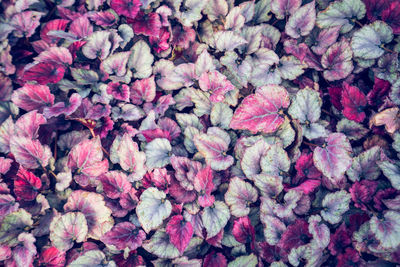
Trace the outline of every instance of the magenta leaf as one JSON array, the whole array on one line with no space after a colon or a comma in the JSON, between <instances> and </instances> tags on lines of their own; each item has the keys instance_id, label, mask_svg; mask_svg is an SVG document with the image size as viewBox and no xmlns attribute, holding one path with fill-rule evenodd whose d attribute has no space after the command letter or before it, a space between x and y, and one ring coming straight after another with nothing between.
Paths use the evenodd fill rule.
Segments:
<instances>
[{"instance_id":1,"label":"magenta leaf","mask_svg":"<svg viewBox=\"0 0 400 267\"><path fill-rule=\"evenodd\" d=\"M28 201L34 200L38 194L38 190L42 187L42 183L40 179L33 174L33 173L28 171L21 167L20 167L18 171L17 176L14 181L14 193L16 194L17 198L18 199L22 199Z\"/></svg>"},{"instance_id":2,"label":"magenta leaf","mask_svg":"<svg viewBox=\"0 0 400 267\"><path fill-rule=\"evenodd\" d=\"M10 141L10 149L16 160L19 163L26 168L31 169L35 169L39 167L45 167L47 166L52 155L51 151L49 147L41 144L39 140L32 140L27 137L13 136Z\"/></svg>"},{"instance_id":3,"label":"magenta leaf","mask_svg":"<svg viewBox=\"0 0 400 267\"><path fill-rule=\"evenodd\" d=\"M61 267L65 266L66 259L65 258L65 253L57 249L56 247L52 246L42 251L41 255L40 253L39 264L41 264L46 266L57 267Z\"/></svg>"},{"instance_id":4,"label":"magenta leaf","mask_svg":"<svg viewBox=\"0 0 400 267\"><path fill-rule=\"evenodd\" d=\"M138 0L112 0L110 5L113 10L119 15L123 15L129 18L134 19L138 13L141 6L141 2Z\"/></svg>"},{"instance_id":5,"label":"magenta leaf","mask_svg":"<svg viewBox=\"0 0 400 267\"><path fill-rule=\"evenodd\" d=\"M268 133L275 132L284 121L283 110L289 106L289 98L286 89L280 86L274 85L262 86L256 90L256 93L246 97L234 113L230 126L231 128L236 129L250 130L252 132L259 132Z\"/></svg>"},{"instance_id":6,"label":"magenta leaf","mask_svg":"<svg viewBox=\"0 0 400 267\"><path fill-rule=\"evenodd\" d=\"M30 65L26 67L23 73L22 79L25 81L35 81L40 84L44 85L48 83L56 83L58 82L64 77L65 69L63 66L59 65L54 65L50 63L37 63L39 64Z\"/></svg>"},{"instance_id":7,"label":"magenta leaf","mask_svg":"<svg viewBox=\"0 0 400 267\"><path fill-rule=\"evenodd\" d=\"M348 42L344 39L341 41L336 43L329 47L321 59L321 63L325 70L323 73L324 77L329 81L341 80L347 77L353 70L352 55L352 51Z\"/></svg>"},{"instance_id":8,"label":"magenta leaf","mask_svg":"<svg viewBox=\"0 0 400 267\"><path fill-rule=\"evenodd\" d=\"M137 80L132 84L130 94L131 103L140 105L144 102L151 102L155 98L156 92L156 87L154 79L154 75L149 78L144 79L140 80Z\"/></svg>"},{"instance_id":9,"label":"magenta leaf","mask_svg":"<svg viewBox=\"0 0 400 267\"><path fill-rule=\"evenodd\" d=\"M46 118L41 114L36 111L38 110L34 110L32 111L27 113L23 115L16 121L15 126L15 131L21 136L29 137L30 138L34 139L38 138L38 135L39 127L47 122Z\"/></svg>"},{"instance_id":10,"label":"magenta leaf","mask_svg":"<svg viewBox=\"0 0 400 267\"><path fill-rule=\"evenodd\" d=\"M120 196L126 193L131 189L131 185L128 181L126 174L122 172L114 171L110 171L100 176L99 179L101 182L103 187L103 191L108 198L115 199L122 197Z\"/></svg>"},{"instance_id":11,"label":"magenta leaf","mask_svg":"<svg viewBox=\"0 0 400 267\"><path fill-rule=\"evenodd\" d=\"M40 110L44 107L54 104L54 96L50 92L49 87L42 85L29 84L25 84L24 86L13 92L11 99L15 105L27 111L31 111L36 109Z\"/></svg>"},{"instance_id":12,"label":"magenta leaf","mask_svg":"<svg viewBox=\"0 0 400 267\"><path fill-rule=\"evenodd\" d=\"M344 89L343 89L341 102L343 107L343 115L350 120L357 122L362 122L366 116L364 111L363 111L367 104L367 99L365 95L361 92L359 88L350 85L344 82Z\"/></svg>"},{"instance_id":13,"label":"magenta leaf","mask_svg":"<svg viewBox=\"0 0 400 267\"><path fill-rule=\"evenodd\" d=\"M211 195L212 190L214 189L213 178L213 173L209 165L205 167L196 174L194 181L194 188L198 193L199 195L197 200L200 206L205 207L211 206L214 202L215 200L214 196Z\"/></svg>"},{"instance_id":14,"label":"magenta leaf","mask_svg":"<svg viewBox=\"0 0 400 267\"><path fill-rule=\"evenodd\" d=\"M178 215L171 217L171 218L166 227L166 231L168 234L170 238L171 243L179 250L180 254L183 254L184 251L188 245L192 237L193 233L193 229L191 223L184 220L182 215Z\"/></svg>"},{"instance_id":15,"label":"magenta leaf","mask_svg":"<svg viewBox=\"0 0 400 267\"><path fill-rule=\"evenodd\" d=\"M108 232L101 238L101 241L109 245L114 245L118 249L122 250L128 247L130 250L134 250L142 245L142 241L146 239L146 235L144 231L139 229L133 224L129 222L124 222L117 224Z\"/></svg>"},{"instance_id":16,"label":"magenta leaf","mask_svg":"<svg viewBox=\"0 0 400 267\"><path fill-rule=\"evenodd\" d=\"M246 216L247 217L240 217L239 219L235 220L233 226L232 233L236 240L237 241L243 244L245 244L249 242L254 242L255 238L255 230L251 223L250 219Z\"/></svg>"}]
</instances>

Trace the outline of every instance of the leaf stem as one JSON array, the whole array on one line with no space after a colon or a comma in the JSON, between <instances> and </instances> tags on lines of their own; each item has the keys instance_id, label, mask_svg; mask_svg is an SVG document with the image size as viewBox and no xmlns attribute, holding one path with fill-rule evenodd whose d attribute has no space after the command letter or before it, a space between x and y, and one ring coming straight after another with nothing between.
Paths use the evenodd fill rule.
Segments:
<instances>
[{"instance_id":1,"label":"leaf stem","mask_svg":"<svg viewBox=\"0 0 400 267\"><path fill-rule=\"evenodd\" d=\"M318 147L318 145L302 140L304 141L302 142L306 145L314 147Z\"/></svg>"}]
</instances>

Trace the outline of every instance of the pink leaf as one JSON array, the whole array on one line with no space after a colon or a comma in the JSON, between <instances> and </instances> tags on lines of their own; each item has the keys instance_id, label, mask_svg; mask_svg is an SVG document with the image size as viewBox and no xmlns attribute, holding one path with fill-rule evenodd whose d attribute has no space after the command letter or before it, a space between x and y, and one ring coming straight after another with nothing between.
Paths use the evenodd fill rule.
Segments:
<instances>
[{"instance_id":1,"label":"pink leaf","mask_svg":"<svg viewBox=\"0 0 400 267\"><path fill-rule=\"evenodd\" d=\"M14 104L18 106L18 107L27 111L31 111L36 109L40 110L44 107L51 105L53 105L54 101L54 95L50 93L49 87L43 85L29 84L25 84L24 86L13 92L11 99Z\"/></svg>"},{"instance_id":2,"label":"pink leaf","mask_svg":"<svg viewBox=\"0 0 400 267\"><path fill-rule=\"evenodd\" d=\"M38 190L42 187L42 183L40 179L31 172L28 171L21 167L20 167L18 171L17 175L14 181L14 192L17 197L17 199L22 199L27 201L31 201L35 199L38 194Z\"/></svg>"},{"instance_id":3,"label":"pink leaf","mask_svg":"<svg viewBox=\"0 0 400 267\"><path fill-rule=\"evenodd\" d=\"M38 138L38 133L40 125L45 124L47 121L43 115L37 112L37 110L34 110L30 112L23 115L16 121L15 126L15 131L19 134L17 135L28 137L32 139L34 139Z\"/></svg>"},{"instance_id":4,"label":"pink leaf","mask_svg":"<svg viewBox=\"0 0 400 267\"><path fill-rule=\"evenodd\" d=\"M248 216L244 217L242 217L234 221L232 232L233 235L237 241L243 244L245 244L249 242L252 242L252 249L254 249L255 234L255 230L251 223L251 222Z\"/></svg>"},{"instance_id":5,"label":"pink leaf","mask_svg":"<svg viewBox=\"0 0 400 267\"><path fill-rule=\"evenodd\" d=\"M213 174L212 170L210 166L206 166L206 167L199 171L196 176L194 180L194 187L196 191L197 191L199 195L198 198L198 202L200 206L205 207L211 206L214 202L215 198L211 194L212 191L214 187L213 180Z\"/></svg>"},{"instance_id":6,"label":"pink leaf","mask_svg":"<svg viewBox=\"0 0 400 267\"><path fill-rule=\"evenodd\" d=\"M115 199L119 198L122 194L127 193L131 188L131 184L128 182L127 177L123 172L115 171L110 171L100 176L99 179L101 182L103 186L103 190L107 197L112 198L110 199Z\"/></svg>"},{"instance_id":7,"label":"pink leaf","mask_svg":"<svg viewBox=\"0 0 400 267\"><path fill-rule=\"evenodd\" d=\"M123 222L117 224L108 232L101 238L101 241L109 245L114 245L117 249L124 250L127 246L130 250L134 250L142 245L142 241L146 239L146 235L144 231L139 229L133 224L129 222Z\"/></svg>"},{"instance_id":8,"label":"pink leaf","mask_svg":"<svg viewBox=\"0 0 400 267\"><path fill-rule=\"evenodd\" d=\"M203 266L204 267L226 267L227 265L227 261L225 257L222 253L216 253L216 252L212 250L209 254L208 253L204 259Z\"/></svg>"},{"instance_id":9,"label":"pink leaf","mask_svg":"<svg viewBox=\"0 0 400 267\"><path fill-rule=\"evenodd\" d=\"M125 84L121 84L117 82L112 82L107 85L107 94L113 95L114 99L123 101L128 102L130 97L130 90L129 86Z\"/></svg>"},{"instance_id":10,"label":"pink leaf","mask_svg":"<svg viewBox=\"0 0 400 267\"><path fill-rule=\"evenodd\" d=\"M10 149L16 160L19 163L26 168L31 169L35 169L39 167L45 167L47 166L52 155L51 151L49 147L41 144L39 140L32 140L26 137L12 136L10 143Z\"/></svg>"},{"instance_id":11,"label":"pink leaf","mask_svg":"<svg viewBox=\"0 0 400 267\"><path fill-rule=\"evenodd\" d=\"M236 110L229 126L234 129L249 130L255 133L257 132L270 133L275 132L284 121L283 110L287 108L290 102L288 93L285 88L277 85L269 85L258 88L254 94L247 96Z\"/></svg>"},{"instance_id":12,"label":"pink leaf","mask_svg":"<svg viewBox=\"0 0 400 267\"><path fill-rule=\"evenodd\" d=\"M179 250L180 254L183 254L184 251L188 245L192 237L193 233L193 229L191 223L184 220L182 215L176 215L171 218L166 227L166 231L168 234L170 238L171 243Z\"/></svg>"},{"instance_id":13,"label":"pink leaf","mask_svg":"<svg viewBox=\"0 0 400 267\"><path fill-rule=\"evenodd\" d=\"M365 119L366 115L365 114L364 109L367 104L367 99L365 95L355 86L351 86L345 82L344 87L342 94L341 102L343 106L343 115L350 120L357 122L361 122Z\"/></svg>"},{"instance_id":14,"label":"pink leaf","mask_svg":"<svg viewBox=\"0 0 400 267\"><path fill-rule=\"evenodd\" d=\"M130 98L132 103L135 104L139 105L143 103L144 102L150 102L154 100L156 93L156 88L154 78L154 76L140 80L137 80L132 84L131 89Z\"/></svg>"},{"instance_id":15,"label":"pink leaf","mask_svg":"<svg viewBox=\"0 0 400 267\"><path fill-rule=\"evenodd\" d=\"M27 81L35 81L42 85L49 83L56 83L58 82L64 77L65 69L63 66L59 65L55 65L48 63L38 63L25 69L22 76L22 80Z\"/></svg>"},{"instance_id":16,"label":"pink leaf","mask_svg":"<svg viewBox=\"0 0 400 267\"><path fill-rule=\"evenodd\" d=\"M123 15L129 18L134 19L137 15L142 4L141 4L140 0L111 0L111 4L110 5L113 10L119 15Z\"/></svg>"},{"instance_id":17,"label":"pink leaf","mask_svg":"<svg viewBox=\"0 0 400 267\"><path fill-rule=\"evenodd\" d=\"M39 264L49 267L61 267L65 266L66 261L65 256L66 258L65 252L60 251L55 247L53 246L43 250L40 256L39 260Z\"/></svg>"}]
</instances>

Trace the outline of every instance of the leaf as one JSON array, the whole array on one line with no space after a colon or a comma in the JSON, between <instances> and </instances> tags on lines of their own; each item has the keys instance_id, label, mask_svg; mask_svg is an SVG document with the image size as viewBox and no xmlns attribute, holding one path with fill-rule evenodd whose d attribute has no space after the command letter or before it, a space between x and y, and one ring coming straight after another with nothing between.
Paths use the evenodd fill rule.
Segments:
<instances>
[{"instance_id":1,"label":"leaf","mask_svg":"<svg viewBox=\"0 0 400 267\"><path fill-rule=\"evenodd\" d=\"M344 118L338 122L337 127L336 125L337 132L340 132L347 136L349 140L358 140L362 138L368 133L368 129L367 129L362 125L353 121Z\"/></svg>"},{"instance_id":2,"label":"leaf","mask_svg":"<svg viewBox=\"0 0 400 267\"><path fill-rule=\"evenodd\" d=\"M246 97L236 110L230 123L230 127L237 130L249 130L253 132L257 132L270 133L275 132L284 121L283 110L289 106L289 97L285 88L277 85L266 85L258 88L255 93Z\"/></svg>"},{"instance_id":3,"label":"leaf","mask_svg":"<svg viewBox=\"0 0 400 267\"><path fill-rule=\"evenodd\" d=\"M160 229L154 233L150 240L146 240L143 245L143 248L147 251L162 259L171 259L179 257L180 253L178 249L170 242L170 237L164 230Z\"/></svg>"},{"instance_id":4,"label":"leaf","mask_svg":"<svg viewBox=\"0 0 400 267\"><path fill-rule=\"evenodd\" d=\"M392 134L397 131L400 127L399 111L399 107L394 107L392 108L388 108L376 114L372 117L370 121L370 125L381 126L385 125L385 129L388 133Z\"/></svg>"},{"instance_id":5,"label":"leaf","mask_svg":"<svg viewBox=\"0 0 400 267\"><path fill-rule=\"evenodd\" d=\"M382 171L384 175L388 178L394 188L400 190L400 168L399 166L388 161L379 161L377 164Z\"/></svg>"},{"instance_id":6,"label":"leaf","mask_svg":"<svg viewBox=\"0 0 400 267\"><path fill-rule=\"evenodd\" d=\"M347 77L353 70L352 56L353 54L349 43L344 39L341 41L336 43L329 47L321 59L321 63L325 70L323 74L325 79L329 81L333 81L343 79Z\"/></svg>"},{"instance_id":7,"label":"leaf","mask_svg":"<svg viewBox=\"0 0 400 267\"><path fill-rule=\"evenodd\" d=\"M111 159L113 163L119 163L122 169L127 172L132 173L128 178L141 179L146 172L145 164L146 156L144 152L139 151L138 146L132 139L128 133L125 133L117 145L117 139L114 140L113 148L116 143L116 149L111 148Z\"/></svg>"},{"instance_id":8,"label":"leaf","mask_svg":"<svg viewBox=\"0 0 400 267\"><path fill-rule=\"evenodd\" d=\"M290 16L288 21L285 27L285 31L290 37L294 38L298 38L301 36L307 36L311 31L314 27L316 18L315 6L315 2L313 1L301 7L297 10Z\"/></svg>"},{"instance_id":9,"label":"leaf","mask_svg":"<svg viewBox=\"0 0 400 267\"><path fill-rule=\"evenodd\" d=\"M321 223L322 218L318 215L313 215L309 217L308 221L309 225L308 229L311 234L312 234L313 238L312 242L316 244L318 248L323 249L324 249L329 246L330 240L330 231L327 225L323 223Z\"/></svg>"},{"instance_id":10,"label":"leaf","mask_svg":"<svg viewBox=\"0 0 400 267\"><path fill-rule=\"evenodd\" d=\"M318 55L323 55L330 46L334 44L337 40L341 26L335 26L335 27L331 27L323 30L319 32L318 36L315 41L314 45L311 48L314 53Z\"/></svg>"},{"instance_id":11,"label":"leaf","mask_svg":"<svg viewBox=\"0 0 400 267\"><path fill-rule=\"evenodd\" d=\"M367 98L357 87L349 85L348 83L344 82L344 89L343 89L341 102L343 106L343 115L350 120L357 122L362 122L366 116L363 110L367 104Z\"/></svg>"},{"instance_id":12,"label":"leaf","mask_svg":"<svg viewBox=\"0 0 400 267\"><path fill-rule=\"evenodd\" d=\"M94 59L98 57L102 60L106 59L110 53L110 50L112 45L110 41L110 32L106 31L95 31L87 38L87 42L86 43L82 48L82 52L84 56L90 59Z\"/></svg>"},{"instance_id":13,"label":"leaf","mask_svg":"<svg viewBox=\"0 0 400 267\"><path fill-rule=\"evenodd\" d=\"M155 57L151 53L150 48L147 43L142 40L137 41L131 49L131 53L128 62L128 67L132 72L134 77L140 79L147 78L151 75L152 71L152 66Z\"/></svg>"},{"instance_id":14,"label":"leaf","mask_svg":"<svg viewBox=\"0 0 400 267\"><path fill-rule=\"evenodd\" d=\"M253 144L249 147L245 149L242 159L240 163L242 169L244 173L249 179L253 179L253 176L261 173L262 172L261 165L261 159L265 156L267 152L270 148L270 146L264 139L260 139Z\"/></svg>"},{"instance_id":15,"label":"leaf","mask_svg":"<svg viewBox=\"0 0 400 267\"><path fill-rule=\"evenodd\" d=\"M228 267L256 267L258 263L257 257L253 254L249 254L251 255L241 256L237 258L233 261L228 264Z\"/></svg>"},{"instance_id":16,"label":"leaf","mask_svg":"<svg viewBox=\"0 0 400 267\"><path fill-rule=\"evenodd\" d=\"M393 32L390 26L385 23L381 21L376 21L371 24L367 25L363 27L359 30L355 32L352 38L351 42L351 46L355 57L358 57L364 59L374 59L378 58L384 54L384 49L380 46L386 43L390 43L393 38Z\"/></svg>"},{"instance_id":17,"label":"leaf","mask_svg":"<svg viewBox=\"0 0 400 267\"><path fill-rule=\"evenodd\" d=\"M53 218L53 219L50 225L50 239L52 243L55 247L61 251L66 251L73 247L74 243L75 242L79 243L85 241L88 233L88 228L87 223L85 217L82 213L78 212L69 212L63 215Z\"/></svg>"},{"instance_id":18,"label":"leaf","mask_svg":"<svg viewBox=\"0 0 400 267\"><path fill-rule=\"evenodd\" d=\"M80 255L70 263L67 265L70 267L87 267L100 266L111 267L115 267L115 262L113 265L113 261L111 261L105 264L103 263L106 261L106 257L103 252L97 249L91 249L93 250L88 250L84 252L84 253Z\"/></svg>"},{"instance_id":19,"label":"leaf","mask_svg":"<svg viewBox=\"0 0 400 267\"><path fill-rule=\"evenodd\" d=\"M257 201L258 196L257 191L254 187L252 187L250 183L245 182L237 177L231 179L229 185L228 190L225 195L225 201L230 207L231 214L237 217L241 217L249 215L250 210L250 205Z\"/></svg>"},{"instance_id":20,"label":"leaf","mask_svg":"<svg viewBox=\"0 0 400 267\"><path fill-rule=\"evenodd\" d=\"M384 248L389 249L393 249L397 247L400 243L400 224L399 226L400 218L400 213L393 211L387 211L383 216L383 218L379 219L375 216L372 217L369 223L371 231L380 242L380 245Z\"/></svg>"},{"instance_id":21,"label":"leaf","mask_svg":"<svg viewBox=\"0 0 400 267\"><path fill-rule=\"evenodd\" d=\"M144 231L140 230L133 224L129 222L122 222L117 224L109 231L105 235L100 238L102 242L108 245L114 245L117 249L122 250L128 248L131 250L135 250L141 246L143 241L146 239L146 235Z\"/></svg>"},{"instance_id":22,"label":"leaf","mask_svg":"<svg viewBox=\"0 0 400 267\"><path fill-rule=\"evenodd\" d=\"M274 13L277 18L278 19L282 19L286 16L290 14L293 14L301 5L301 1L299 0L272 0L271 3L271 9L272 13Z\"/></svg>"},{"instance_id":23,"label":"leaf","mask_svg":"<svg viewBox=\"0 0 400 267\"><path fill-rule=\"evenodd\" d=\"M47 166L52 155L50 148L41 144L39 140L32 140L26 137L13 136L10 141L10 149L16 160L19 163L23 166L28 169L35 169L39 167L45 167Z\"/></svg>"},{"instance_id":24,"label":"leaf","mask_svg":"<svg viewBox=\"0 0 400 267\"><path fill-rule=\"evenodd\" d=\"M130 98L132 103L135 104L140 105L144 102L152 102L154 99L156 95L156 87L154 79L154 76L150 76L152 77L140 80L136 80L131 86L131 96Z\"/></svg>"},{"instance_id":25,"label":"leaf","mask_svg":"<svg viewBox=\"0 0 400 267\"><path fill-rule=\"evenodd\" d=\"M72 77L76 80L78 84L85 85L91 84L95 83L99 81L99 77L97 73L95 71L91 70L82 69L76 68L70 68Z\"/></svg>"},{"instance_id":26,"label":"leaf","mask_svg":"<svg viewBox=\"0 0 400 267\"><path fill-rule=\"evenodd\" d=\"M9 214L3 219L0 228L0 245L7 245L11 247L15 246L20 242L16 239L20 233L24 232L24 228L27 226L32 226L33 222L31 214L24 209L21 208Z\"/></svg>"},{"instance_id":27,"label":"leaf","mask_svg":"<svg viewBox=\"0 0 400 267\"><path fill-rule=\"evenodd\" d=\"M14 197L12 195L8 194L1 194L0 197L0 219L3 220L5 216L17 210L18 210L19 205L20 204L16 202Z\"/></svg>"},{"instance_id":28,"label":"leaf","mask_svg":"<svg viewBox=\"0 0 400 267\"><path fill-rule=\"evenodd\" d=\"M211 206L214 202L215 200L214 196L211 195L212 190L214 189L213 178L213 173L210 167L211 166L207 166L201 170L197 173L193 183L194 187L195 190L199 193L198 198L197 200L200 206L205 207Z\"/></svg>"},{"instance_id":29,"label":"leaf","mask_svg":"<svg viewBox=\"0 0 400 267\"><path fill-rule=\"evenodd\" d=\"M205 13L210 21L213 21L217 19L221 16L226 16L228 12L228 5L226 1L224 0L211 0L213 1L209 1L205 8L203 12Z\"/></svg>"},{"instance_id":30,"label":"leaf","mask_svg":"<svg viewBox=\"0 0 400 267\"><path fill-rule=\"evenodd\" d=\"M232 233L236 240L237 241L243 244L245 244L249 242L253 242L255 239L255 230L251 223L250 219L246 216L247 217L242 217L234 221L232 232Z\"/></svg>"},{"instance_id":31,"label":"leaf","mask_svg":"<svg viewBox=\"0 0 400 267\"><path fill-rule=\"evenodd\" d=\"M91 177L96 177L104 173L108 170L108 162L106 159L102 161L103 155L101 143L99 136L89 140L88 139L84 140L77 145L72 148L68 156L68 161L67 165L72 171L76 171L80 176ZM88 183L87 179L83 180L77 180L77 176L74 180L83 186L87 185Z\"/></svg>"},{"instance_id":32,"label":"leaf","mask_svg":"<svg viewBox=\"0 0 400 267\"><path fill-rule=\"evenodd\" d=\"M247 42L244 38L237 34L233 31L217 31L213 36L210 46L214 48L218 51L232 51L239 46L247 43Z\"/></svg>"},{"instance_id":33,"label":"leaf","mask_svg":"<svg viewBox=\"0 0 400 267\"><path fill-rule=\"evenodd\" d=\"M283 146L279 144L275 144L270 146L270 149L266 152L265 156L262 157L260 161L261 168L263 172L261 173L265 173L269 175L274 175L283 177L285 172L289 171L290 165L290 160L288 156L286 151L281 147Z\"/></svg>"},{"instance_id":34,"label":"leaf","mask_svg":"<svg viewBox=\"0 0 400 267\"><path fill-rule=\"evenodd\" d=\"M360 0L342 0L333 2L323 11L319 12L316 21L318 26L323 29L332 27L337 26L341 26L340 33L346 33L350 31L353 27L352 19L356 19L361 20L365 16L366 10L365 4Z\"/></svg>"},{"instance_id":35,"label":"leaf","mask_svg":"<svg viewBox=\"0 0 400 267\"><path fill-rule=\"evenodd\" d=\"M172 206L169 200L166 199L166 194L154 187L150 187L143 192L140 197L140 201L136 209L136 213L138 217L140 223L143 229L148 233L152 230L158 228L162 224L164 219L168 218L172 210Z\"/></svg>"},{"instance_id":36,"label":"leaf","mask_svg":"<svg viewBox=\"0 0 400 267\"><path fill-rule=\"evenodd\" d=\"M204 267L226 267L227 265L227 261L225 256L221 253L216 253L213 249L210 253L205 256L203 264Z\"/></svg>"},{"instance_id":37,"label":"leaf","mask_svg":"<svg viewBox=\"0 0 400 267\"><path fill-rule=\"evenodd\" d=\"M172 150L171 143L167 140L169 139L161 138L157 138L152 141L151 142L146 144L145 150L146 158L146 166L151 169L154 168L160 168L165 166L170 163L170 154Z\"/></svg>"},{"instance_id":38,"label":"leaf","mask_svg":"<svg viewBox=\"0 0 400 267\"><path fill-rule=\"evenodd\" d=\"M228 129L230 123L233 116L233 112L226 103L214 103L212 107L210 117L211 122L213 126L215 126L219 127L223 129Z\"/></svg>"},{"instance_id":39,"label":"leaf","mask_svg":"<svg viewBox=\"0 0 400 267\"><path fill-rule=\"evenodd\" d=\"M14 193L17 197L18 201L22 199L26 201L31 201L35 199L38 194L38 192L42 186L42 183L40 179L31 172L30 172L26 170L22 167L20 167L17 174L15 179L14 180Z\"/></svg>"},{"instance_id":40,"label":"leaf","mask_svg":"<svg viewBox=\"0 0 400 267\"><path fill-rule=\"evenodd\" d=\"M202 155L205 159L207 164L211 166L212 169L217 171L224 170L228 168L232 165L234 161L232 156L226 154L230 142L229 134L228 137L229 139L224 139L217 135L210 134L208 130L208 134L201 134L195 135L193 141L197 149ZM226 133L221 130L223 133Z\"/></svg>"},{"instance_id":41,"label":"leaf","mask_svg":"<svg viewBox=\"0 0 400 267\"><path fill-rule=\"evenodd\" d=\"M116 199L122 197L120 196L126 193L131 189L131 185L128 181L126 174L122 172L116 171L110 171L100 176L99 179L102 184L103 189L103 193L108 197L112 199Z\"/></svg>"},{"instance_id":42,"label":"leaf","mask_svg":"<svg viewBox=\"0 0 400 267\"><path fill-rule=\"evenodd\" d=\"M276 197L283 190L282 177L278 176L270 175L263 173L253 176L254 183L260 191L262 196Z\"/></svg>"},{"instance_id":43,"label":"leaf","mask_svg":"<svg viewBox=\"0 0 400 267\"><path fill-rule=\"evenodd\" d=\"M338 223L342 220L342 216L345 212L349 210L349 205L351 200L351 196L348 192L344 190L341 190L334 193L330 193L326 195L322 201L322 207L324 207L325 208L321 211L321 215L323 219L332 224L334 224Z\"/></svg>"},{"instance_id":44,"label":"leaf","mask_svg":"<svg viewBox=\"0 0 400 267\"><path fill-rule=\"evenodd\" d=\"M354 158L351 167L346 171L347 175L351 181L356 182L354 181L359 181L364 179L373 180L377 179L381 172L377 162L381 159L381 154L382 150L379 146L375 146L365 151L364 151Z\"/></svg>"},{"instance_id":45,"label":"leaf","mask_svg":"<svg viewBox=\"0 0 400 267\"><path fill-rule=\"evenodd\" d=\"M45 85L29 84L25 84L24 86L14 91L11 97L11 101L18 107L27 111L31 111L36 109L40 110L44 107L49 106L54 104L54 99L55 99L54 95L50 93L49 87Z\"/></svg>"},{"instance_id":46,"label":"leaf","mask_svg":"<svg viewBox=\"0 0 400 267\"><path fill-rule=\"evenodd\" d=\"M345 135L341 133L332 133L325 139L325 143L322 147L318 147L314 150L313 159L315 167L331 180L335 182L342 178L343 175L352 164L352 159L350 156L352 149L350 144Z\"/></svg>"},{"instance_id":47,"label":"leaf","mask_svg":"<svg viewBox=\"0 0 400 267\"><path fill-rule=\"evenodd\" d=\"M166 231L168 234L170 238L171 243L178 249L181 255L182 255L189 243L192 237L193 233L193 228L190 222L188 222L184 220L182 215L176 215L171 218L166 227Z\"/></svg>"},{"instance_id":48,"label":"leaf","mask_svg":"<svg viewBox=\"0 0 400 267\"><path fill-rule=\"evenodd\" d=\"M229 209L224 202L220 201L216 201L212 206L204 208L204 209L201 214L201 218L204 226L207 232L207 239L211 238L215 236L224 228L228 221L230 217Z\"/></svg>"},{"instance_id":49,"label":"leaf","mask_svg":"<svg viewBox=\"0 0 400 267\"><path fill-rule=\"evenodd\" d=\"M46 118L41 114L36 111L38 110L33 110L33 111L26 113L20 117L19 118L16 122L15 125L15 130L20 136L24 136L29 138L34 139L38 138L38 133L40 125L46 124L47 122Z\"/></svg>"},{"instance_id":50,"label":"leaf","mask_svg":"<svg viewBox=\"0 0 400 267\"><path fill-rule=\"evenodd\" d=\"M113 220L111 216L111 211L105 204L103 196L97 193L80 190L75 190L69 195L67 202L64 206L64 210L67 212L70 211L81 212L85 217L87 222L88 230L88 238L99 240L101 236L111 228L113 224Z\"/></svg>"},{"instance_id":51,"label":"leaf","mask_svg":"<svg viewBox=\"0 0 400 267\"><path fill-rule=\"evenodd\" d=\"M100 68L104 69L105 72L109 74L114 74L119 77L125 76L126 72L126 65L128 61L131 51L126 51L128 52L123 52L115 53L113 54L108 57L101 63Z\"/></svg>"}]
</instances>

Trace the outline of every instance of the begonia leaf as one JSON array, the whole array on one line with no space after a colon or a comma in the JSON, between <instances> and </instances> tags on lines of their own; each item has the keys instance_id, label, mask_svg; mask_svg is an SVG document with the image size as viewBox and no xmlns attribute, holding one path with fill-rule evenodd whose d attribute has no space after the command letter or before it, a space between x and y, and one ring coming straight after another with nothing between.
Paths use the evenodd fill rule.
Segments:
<instances>
[{"instance_id":1,"label":"begonia leaf","mask_svg":"<svg viewBox=\"0 0 400 267\"><path fill-rule=\"evenodd\" d=\"M221 201L216 201L212 206L204 208L204 209L201 214L201 218L204 226L207 232L207 238L211 238L215 236L224 228L228 221L230 217L230 214L228 206L223 202Z\"/></svg>"},{"instance_id":2,"label":"begonia leaf","mask_svg":"<svg viewBox=\"0 0 400 267\"><path fill-rule=\"evenodd\" d=\"M249 215L250 210L250 205L256 201L258 196L257 191L251 184L244 181L237 177L234 177L229 184L228 190L225 195L225 201L230 207L231 214L237 217L241 217Z\"/></svg>"},{"instance_id":3,"label":"begonia leaf","mask_svg":"<svg viewBox=\"0 0 400 267\"><path fill-rule=\"evenodd\" d=\"M334 193L330 193L326 195L324 199L322 201L322 205L325 209L321 211L321 214L322 218L332 224L335 224L341 221L342 217L342 216L349 208L349 204L351 200L351 197L349 193L343 190L341 190Z\"/></svg>"}]
</instances>

